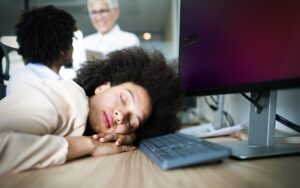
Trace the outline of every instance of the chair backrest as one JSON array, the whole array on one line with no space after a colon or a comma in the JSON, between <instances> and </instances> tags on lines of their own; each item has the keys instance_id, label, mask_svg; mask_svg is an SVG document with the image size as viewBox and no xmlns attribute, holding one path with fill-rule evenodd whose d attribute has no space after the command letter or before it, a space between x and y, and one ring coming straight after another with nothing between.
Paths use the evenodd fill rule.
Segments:
<instances>
[{"instance_id":1,"label":"chair backrest","mask_svg":"<svg viewBox=\"0 0 300 188\"><path fill-rule=\"evenodd\" d=\"M6 85L1 83L0 84L0 100L6 96Z\"/></svg>"},{"instance_id":2,"label":"chair backrest","mask_svg":"<svg viewBox=\"0 0 300 188\"><path fill-rule=\"evenodd\" d=\"M6 80L8 81L10 76L9 75L10 62L8 54L7 46L0 42L0 75L0 100L6 96L6 86L4 82ZM5 59L4 64L6 64L5 66L5 70L3 70L3 56Z\"/></svg>"}]
</instances>

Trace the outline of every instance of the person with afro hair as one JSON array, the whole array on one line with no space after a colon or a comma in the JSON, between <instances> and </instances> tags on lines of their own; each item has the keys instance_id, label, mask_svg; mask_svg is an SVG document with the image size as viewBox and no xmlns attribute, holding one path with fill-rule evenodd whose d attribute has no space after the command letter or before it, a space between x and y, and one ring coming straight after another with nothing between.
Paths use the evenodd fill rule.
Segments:
<instances>
[{"instance_id":1,"label":"person with afro hair","mask_svg":"<svg viewBox=\"0 0 300 188\"><path fill-rule=\"evenodd\" d=\"M134 145L144 138L152 137L174 132L180 128L180 122L177 115L183 104L184 94L178 75L174 69L173 64L168 64L163 55L157 50L147 51L140 47L132 47L109 53L105 59L87 62L77 71L77 75L74 80L52 80L46 79L26 84L16 94L5 97L0 103L0 174L11 172L17 172L33 168L42 168L62 164L69 160L87 155L100 156L135 150Z\"/></svg>"},{"instance_id":2,"label":"person with afro hair","mask_svg":"<svg viewBox=\"0 0 300 188\"><path fill-rule=\"evenodd\" d=\"M40 79L47 79L58 80L63 79L59 74L61 67L64 66L72 65L72 59L73 47L72 45L74 33L77 29L75 19L68 13L63 10L58 9L53 6L47 6L45 7L35 8L29 11L25 11L21 14L17 24L15 26L15 32L19 46L18 53L22 56L25 63L25 66L15 71L10 78L7 86L6 95L9 95L16 92L25 83Z\"/></svg>"}]
</instances>

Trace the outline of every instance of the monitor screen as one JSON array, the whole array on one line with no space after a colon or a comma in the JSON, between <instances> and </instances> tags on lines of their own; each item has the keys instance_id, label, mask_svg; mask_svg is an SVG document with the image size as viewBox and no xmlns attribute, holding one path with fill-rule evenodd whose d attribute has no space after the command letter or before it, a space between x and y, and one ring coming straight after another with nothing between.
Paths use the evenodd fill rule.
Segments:
<instances>
[{"instance_id":1,"label":"monitor screen","mask_svg":"<svg viewBox=\"0 0 300 188\"><path fill-rule=\"evenodd\" d=\"M192 95L221 94L237 92L243 92L266 89L278 89L282 88L300 86L300 0L185 0L181 0L181 7L180 33L179 72L182 78L182 84L187 93Z\"/></svg>"}]
</instances>

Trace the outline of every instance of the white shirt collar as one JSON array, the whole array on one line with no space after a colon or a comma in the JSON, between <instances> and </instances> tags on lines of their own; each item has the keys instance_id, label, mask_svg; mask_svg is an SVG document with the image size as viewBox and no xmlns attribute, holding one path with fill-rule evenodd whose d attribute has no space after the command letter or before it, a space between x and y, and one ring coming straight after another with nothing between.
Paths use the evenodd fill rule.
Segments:
<instances>
[{"instance_id":1,"label":"white shirt collar","mask_svg":"<svg viewBox=\"0 0 300 188\"><path fill-rule=\"evenodd\" d=\"M62 80L63 78L58 74L51 69L45 65L41 63L28 63L26 66L28 70L30 70L36 74L40 79L47 79Z\"/></svg>"},{"instance_id":2,"label":"white shirt collar","mask_svg":"<svg viewBox=\"0 0 300 188\"><path fill-rule=\"evenodd\" d=\"M118 24L114 24L116 25L108 32L104 34L102 34L102 33L98 31L98 35L102 38L109 38L114 36L115 34L120 32L121 30Z\"/></svg>"}]
</instances>

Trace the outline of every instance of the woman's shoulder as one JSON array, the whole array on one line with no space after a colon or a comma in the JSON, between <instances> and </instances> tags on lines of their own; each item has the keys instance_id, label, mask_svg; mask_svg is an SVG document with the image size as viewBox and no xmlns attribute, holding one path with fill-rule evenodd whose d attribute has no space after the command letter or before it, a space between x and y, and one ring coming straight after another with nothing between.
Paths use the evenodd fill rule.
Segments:
<instances>
[{"instance_id":1,"label":"woman's shoulder","mask_svg":"<svg viewBox=\"0 0 300 188\"><path fill-rule=\"evenodd\" d=\"M88 98L86 95L84 90L77 83L72 80L57 80L44 79L37 81L27 85L36 89L38 94L47 98L47 101L50 102L57 111L61 117L65 120L66 125L63 127L73 127L74 130L83 126L86 122L89 110L88 102Z\"/></svg>"},{"instance_id":2,"label":"woman's shoulder","mask_svg":"<svg viewBox=\"0 0 300 188\"><path fill-rule=\"evenodd\" d=\"M38 87L48 89L53 91L56 93L60 93L64 95L69 95L73 96L73 95L77 97L81 96L81 97L85 98L87 97L82 87L80 87L77 83L72 80L58 80L44 79L40 79L40 80L33 82L28 85L31 85L33 87L40 88Z\"/></svg>"}]
</instances>

